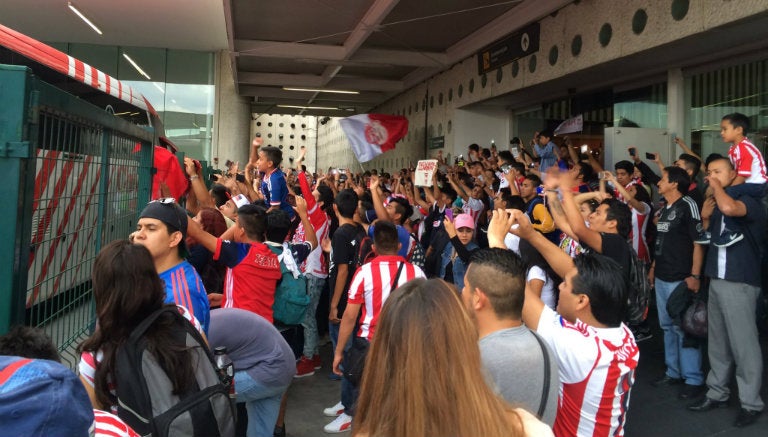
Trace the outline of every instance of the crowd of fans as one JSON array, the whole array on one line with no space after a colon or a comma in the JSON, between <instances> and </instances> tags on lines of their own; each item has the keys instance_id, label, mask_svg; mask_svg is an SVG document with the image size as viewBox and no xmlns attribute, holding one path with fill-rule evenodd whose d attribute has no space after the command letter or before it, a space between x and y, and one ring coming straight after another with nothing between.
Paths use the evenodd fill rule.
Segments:
<instances>
[{"instance_id":1,"label":"crowd of fans","mask_svg":"<svg viewBox=\"0 0 768 437\"><path fill-rule=\"evenodd\" d=\"M626 158L605 169L590 150L546 131L538 132L528 148L515 138L509 150L471 146L451 163L438 151L438 168L428 186L415 186L414 168L358 172L333 168L311 174L303 164L304 151L291 169L283 163L281 150L254 143L245 169L235 163L208 189L193 158L184 160L191 187L183 207L176 198L154 201L145 208L130 241L110 244L98 256L92 277L99 327L81 347L80 377L94 409L121 414L115 385L116 357L132 329L152 310L171 303L206 337L211 347L226 346L234 364L237 402L246 403L248 436L285 435L286 392L292 379L312 376L323 364L317 345L326 330L333 347L332 376L341 379L340 402L322 412L333 418L323 430L329 434L351 430L355 436L606 436L623 434L640 352L637 343L652 337L647 307L654 299L664 339L666 372L653 385L678 385L690 411L700 412L728 405L731 372L735 369L740 407L735 426L751 425L765 408L759 394L763 364L754 314L761 291L761 270L766 224L765 194L766 168L762 155L746 137L749 119L740 113L722 119L723 153L700 158L677 137L682 154L667 167L655 153L650 166L630 147ZM303 345L295 353L281 335L288 327L276 318L275 293L287 274L306 278L307 303L302 317ZM692 338L683 328L673 300L708 293L708 340ZM163 323L149 339L175 388L189 383L190 367L167 342ZM709 371L702 369L702 343L708 341ZM19 349L2 353L47 359ZM643 295L653 286L656 299Z\"/></svg>"}]
</instances>

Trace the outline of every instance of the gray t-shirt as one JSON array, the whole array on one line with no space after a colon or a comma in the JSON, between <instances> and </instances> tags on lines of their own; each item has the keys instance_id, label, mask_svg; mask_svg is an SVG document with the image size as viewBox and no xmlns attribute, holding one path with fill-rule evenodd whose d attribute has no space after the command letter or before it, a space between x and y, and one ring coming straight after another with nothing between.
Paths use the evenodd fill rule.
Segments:
<instances>
[{"instance_id":1,"label":"gray t-shirt","mask_svg":"<svg viewBox=\"0 0 768 437\"><path fill-rule=\"evenodd\" d=\"M536 415L541 404L544 382L544 358L541 347L534 335L528 328L523 325L518 327L500 330L483 337L479 342L482 362L485 368L488 382L506 401L515 406L521 406ZM549 347L545 345L550 359L549 386L546 404L541 420L551 426L554 422L556 413L559 384L557 364Z\"/></svg>"},{"instance_id":2,"label":"gray t-shirt","mask_svg":"<svg viewBox=\"0 0 768 437\"><path fill-rule=\"evenodd\" d=\"M291 348L276 328L264 318L250 311L232 308L220 308L210 312L209 343L211 350L224 345L227 349L227 354L233 362L235 371L246 371L251 378L268 387L276 387L287 386L292 380L296 370L295 358Z\"/></svg>"}]
</instances>

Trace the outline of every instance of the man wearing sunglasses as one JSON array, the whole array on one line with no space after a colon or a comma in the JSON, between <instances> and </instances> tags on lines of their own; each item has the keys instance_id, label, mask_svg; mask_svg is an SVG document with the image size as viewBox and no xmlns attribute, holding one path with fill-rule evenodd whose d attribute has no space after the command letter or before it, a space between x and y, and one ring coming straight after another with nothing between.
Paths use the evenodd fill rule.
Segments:
<instances>
[{"instance_id":1,"label":"man wearing sunglasses","mask_svg":"<svg viewBox=\"0 0 768 437\"><path fill-rule=\"evenodd\" d=\"M207 335L209 323L209 302L201 278L193 266L185 259L187 252L185 243L188 219L186 212L177 204L173 198L154 200L148 204L141 213L137 225L136 230L131 236L133 243L145 246L152 255L155 267L160 277L164 281L166 290L166 303L175 303L184 307L198 319Z\"/></svg>"}]
</instances>

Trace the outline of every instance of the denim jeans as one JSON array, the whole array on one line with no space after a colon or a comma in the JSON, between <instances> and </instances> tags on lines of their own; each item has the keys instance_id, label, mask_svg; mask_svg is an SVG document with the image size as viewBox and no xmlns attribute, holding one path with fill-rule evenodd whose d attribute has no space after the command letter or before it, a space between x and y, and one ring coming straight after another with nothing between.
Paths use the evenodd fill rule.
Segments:
<instances>
[{"instance_id":1,"label":"denim jeans","mask_svg":"<svg viewBox=\"0 0 768 437\"><path fill-rule=\"evenodd\" d=\"M303 356L310 360L318 351L318 331L316 313L321 294L327 278L319 278L307 273L307 290L310 297L310 303L306 309L302 325L304 332L304 339Z\"/></svg>"},{"instance_id":2,"label":"denim jeans","mask_svg":"<svg viewBox=\"0 0 768 437\"><path fill-rule=\"evenodd\" d=\"M288 388L288 385L275 387L268 387L255 380L245 371L236 371L234 380L237 393L237 402L245 402L248 418L248 424L246 433L247 437L272 437L279 412L282 397Z\"/></svg>"},{"instance_id":3,"label":"denim jeans","mask_svg":"<svg viewBox=\"0 0 768 437\"><path fill-rule=\"evenodd\" d=\"M697 386L704 384L704 377L701 367L701 348L683 348L684 333L680 327L674 324L666 309L667 302L674 289L684 281L668 282L656 278L655 283L656 297L659 320L664 336L664 346L665 362L667 369L665 374L671 378L683 378L686 384Z\"/></svg>"}]
</instances>

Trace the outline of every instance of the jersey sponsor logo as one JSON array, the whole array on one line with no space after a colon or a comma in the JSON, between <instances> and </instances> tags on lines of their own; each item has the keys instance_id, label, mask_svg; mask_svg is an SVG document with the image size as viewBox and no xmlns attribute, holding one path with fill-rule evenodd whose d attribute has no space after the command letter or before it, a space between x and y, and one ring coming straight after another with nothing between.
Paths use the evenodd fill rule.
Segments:
<instances>
[{"instance_id":1,"label":"jersey sponsor logo","mask_svg":"<svg viewBox=\"0 0 768 437\"><path fill-rule=\"evenodd\" d=\"M279 262L277 258L273 256L267 256L259 254L254 255L254 263L260 266L270 268L279 268Z\"/></svg>"},{"instance_id":2,"label":"jersey sponsor logo","mask_svg":"<svg viewBox=\"0 0 768 437\"><path fill-rule=\"evenodd\" d=\"M657 231L660 232L668 232L669 230L670 223L668 222L659 222L657 225Z\"/></svg>"}]
</instances>

